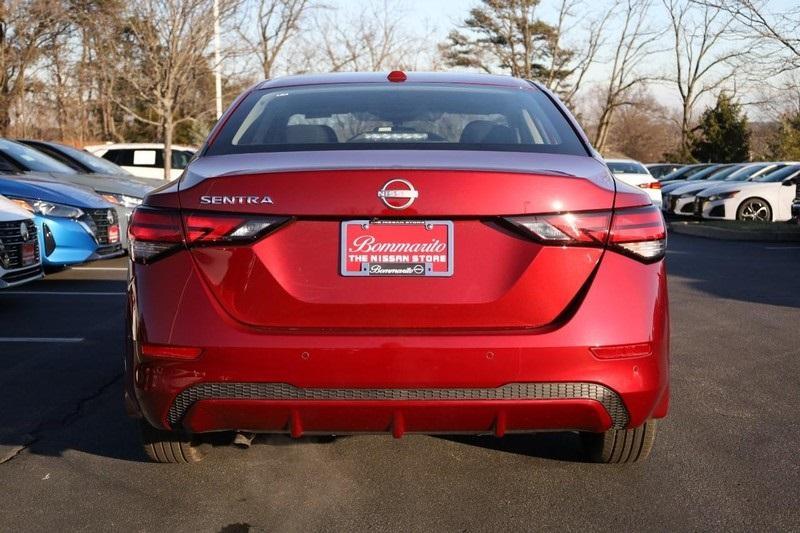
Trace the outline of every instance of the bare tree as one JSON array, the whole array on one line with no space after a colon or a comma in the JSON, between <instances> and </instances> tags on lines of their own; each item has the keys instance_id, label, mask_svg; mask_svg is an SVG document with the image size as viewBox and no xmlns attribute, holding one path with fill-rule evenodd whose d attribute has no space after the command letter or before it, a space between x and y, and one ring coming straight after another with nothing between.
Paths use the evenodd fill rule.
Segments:
<instances>
[{"instance_id":1,"label":"bare tree","mask_svg":"<svg viewBox=\"0 0 800 533\"><path fill-rule=\"evenodd\" d=\"M674 111L663 105L642 86L637 86L627 98L633 105L626 106L619 109L611 127L607 144L602 153L607 156L613 153L645 162L655 162L662 161L665 153L673 148L679 139L678 125L673 119Z\"/></svg>"},{"instance_id":2,"label":"bare tree","mask_svg":"<svg viewBox=\"0 0 800 533\"><path fill-rule=\"evenodd\" d=\"M674 46L675 68L672 79L678 90L681 102L681 138L678 156L690 160L691 125L693 112L700 98L709 93L717 93L730 80L734 77L735 70L730 64L734 59L742 56L747 51L725 42L734 21L730 14L714 6L693 4L682 0L662 0L667 13Z\"/></svg>"},{"instance_id":3,"label":"bare tree","mask_svg":"<svg viewBox=\"0 0 800 533\"><path fill-rule=\"evenodd\" d=\"M556 20L552 25L540 18L537 9L541 0L483 0L482 4L472 9L462 29L450 32L448 40L440 45L440 53L448 65L475 68L488 72L505 70L514 76L537 80L558 94L569 107L580 89L604 44L604 34L611 17L611 10L606 10L597 15L590 15L590 3L586 0L558 0ZM574 39L574 35L580 35L582 39Z\"/></svg>"},{"instance_id":4,"label":"bare tree","mask_svg":"<svg viewBox=\"0 0 800 533\"><path fill-rule=\"evenodd\" d=\"M694 3L725 11L751 32L752 41L751 56L756 56L764 62L772 73L800 69L800 35L797 30L800 25L800 4L796 3L782 11L764 0L689 0Z\"/></svg>"},{"instance_id":5,"label":"bare tree","mask_svg":"<svg viewBox=\"0 0 800 533\"><path fill-rule=\"evenodd\" d=\"M165 145L164 154L165 180L170 177L172 148L176 126L184 122L197 120L196 107L190 106L195 96L194 89L209 72L206 54L213 35L212 5L210 0L139 0L129 5L128 29L133 49L139 61L138 67L125 80L137 98L149 111L149 115L132 107L128 95L123 98L115 97L115 103L137 121L155 126ZM233 3L224 1L221 6L221 13L230 14ZM209 106L203 113L212 113L213 109Z\"/></svg>"},{"instance_id":6,"label":"bare tree","mask_svg":"<svg viewBox=\"0 0 800 533\"><path fill-rule=\"evenodd\" d=\"M21 101L26 85L26 75L40 58L53 39L68 27L64 13L64 6L59 0L3 0L0 4L0 135L6 135L11 124L11 110L16 103Z\"/></svg>"},{"instance_id":7,"label":"bare tree","mask_svg":"<svg viewBox=\"0 0 800 533\"><path fill-rule=\"evenodd\" d=\"M560 36L554 27L542 20L536 12L541 0L482 0L481 4L470 10L469 17L465 19L462 31L454 30L448 36L448 41L440 45L441 52L448 65L477 68L486 72L493 72L500 69L509 71L512 76L545 81L550 80L550 86L554 83L553 78L565 78L567 74L559 70L552 71L548 66L561 64L570 51L557 48ZM569 12L570 2L562 2L562 21Z\"/></svg>"},{"instance_id":8,"label":"bare tree","mask_svg":"<svg viewBox=\"0 0 800 533\"><path fill-rule=\"evenodd\" d=\"M597 61L599 52L605 43L605 32L615 10L607 9L600 16L587 17L588 3L584 0L560 0L558 7L558 17L549 38L549 49L559 51L551 55L546 77L541 80L548 88L557 93L568 107L573 107L573 100L581 88L588 73ZM570 45L564 43L566 35L584 35L583 41Z\"/></svg>"},{"instance_id":9,"label":"bare tree","mask_svg":"<svg viewBox=\"0 0 800 533\"><path fill-rule=\"evenodd\" d=\"M237 30L248 52L257 57L265 79L269 79L273 74L273 70L278 59L286 46L301 30L301 22L313 4L310 0L258 0L255 9L255 21L243 20ZM255 36L250 35L246 28L255 27ZM246 12L245 17L252 18L252 13Z\"/></svg>"},{"instance_id":10,"label":"bare tree","mask_svg":"<svg viewBox=\"0 0 800 533\"><path fill-rule=\"evenodd\" d=\"M606 148L609 133L615 112L622 107L636 104L630 97L637 87L653 79L652 75L642 70L642 63L655 52L654 46L663 34L661 30L650 27L652 0L623 0L618 6L621 10L621 26L618 34L611 44L614 51L610 69L602 86L602 97L600 111L593 143L596 149L601 152Z\"/></svg>"},{"instance_id":11,"label":"bare tree","mask_svg":"<svg viewBox=\"0 0 800 533\"><path fill-rule=\"evenodd\" d=\"M426 49L430 50L430 29L411 29L404 22L407 13L401 0L373 0L357 12L351 9L339 10L328 8L319 9L313 20L312 30L304 35L304 40L297 53L301 58L295 66L295 71L377 71L391 69L416 69L425 61Z\"/></svg>"}]
</instances>

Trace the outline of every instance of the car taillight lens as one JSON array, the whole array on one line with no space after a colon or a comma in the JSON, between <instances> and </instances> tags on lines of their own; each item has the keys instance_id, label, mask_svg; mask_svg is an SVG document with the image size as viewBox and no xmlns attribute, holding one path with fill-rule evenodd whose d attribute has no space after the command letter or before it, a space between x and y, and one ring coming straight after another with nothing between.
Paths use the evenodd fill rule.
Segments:
<instances>
[{"instance_id":1,"label":"car taillight lens","mask_svg":"<svg viewBox=\"0 0 800 533\"><path fill-rule=\"evenodd\" d=\"M517 227L527 232L537 240L544 242L581 245L603 245L606 241L612 213L608 212L570 213L550 215L515 217L506 219Z\"/></svg>"},{"instance_id":2,"label":"car taillight lens","mask_svg":"<svg viewBox=\"0 0 800 533\"><path fill-rule=\"evenodd\" d=\"M664 257L666 250L666 228L663 216L660 210L651 204L650 206L616 210L613 217L609 240L609 245L619 251L644 262L654 262Z\"/></svg>"},{"instance_id":3,"label":"car taillight lens","mask_svg":"<svg viewBox=\"0 0 800 533\"><path fill-rule=\"evenodd\" d=\"M183 240L181 220L179 213L175 211L161 209L139 208L134 209L128 226L129 250L132 261L139 263L147 263L154 259L176 250L183 246Z\"/></svg>"},{"instance_id":4,"label":"car taillight lens","mask_svg":"<svg viewBox=\"0 0 800 533\"><path fill-rule=\"evenodd\" d=\"M654 262L663 257L666 249L666 230L662 214L654 205L641 207L620 209L613 212L609 211L514 217L505 219L519 230L540 243L581 246L608 246L619 252L644 262Z\"/></svg>"},{"instance_id":5,"label":"car taillight lens","mask_svg":"<svg viewBox=\"0 0 800 533\"><path fill-rule=\"evenodd\" d=\"M181 214L172 210L141 207L134 210L128 227L130 256L134 262L145 264L153 261L183 247L238 244L252 242L278 227L289 219L285 217L257 216L192 212Z\"/></svg>"},{"instance_id":6,"label":"car taillight lens","mask_svg":"<svg viewBox=\"0 0 800 533\"><path fill-rule=\"evenodd\" d=\"M657 181L649 183L642 183L638 185L638 187L646 189L659 189L659 191L662 187L661 183Z\"/></svg>"}]
</instances>

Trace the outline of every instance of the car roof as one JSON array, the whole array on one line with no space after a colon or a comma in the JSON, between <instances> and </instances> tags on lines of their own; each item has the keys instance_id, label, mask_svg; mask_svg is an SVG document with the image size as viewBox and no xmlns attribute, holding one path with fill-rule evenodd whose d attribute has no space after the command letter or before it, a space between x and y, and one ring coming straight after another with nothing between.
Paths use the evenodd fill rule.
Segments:
<instances>
[{"instance_id":1,"label":"car roof","mask_svg":"<svg viewBox=\"0 0 800 533\"><path fill-rule=\"evenodd\" d=\"M116 149L164 149L164 143L108 143L110 144L90 145L84 146L84 149L92 150L107 149L105 150ZM178 145L172 144L172 150L191 151L196 151L196 148L182 145Z\"/></svg>"},{"instance_id":2,"label":"car roof","mask_svg":"<svg viewBox=\"0 0 800 533\"><path fill-rule=\"evenodd\" d=\"M607 162L620 163L636 163L641 165L642 164L638 161L633 159L611 158L605 158L603 159Z\"/></svg>"},{"instance_id":3,"label":"car roof","mask_svg":"<svg viewBox=\"0 0 800 533\"><path fill-rule=\"evenodd\" d=\"M463 72L406 72L407 80L399 83L444 83L500 86L512 88L531 88L535 86L525 80L506 75L497 75ZM333 84L368 83L390 83L387 78L389 72L358 72L344 73L333 73L297 75L279 77L261 82L256 89L266 89L279 87Z\"/></svg>"}]
</instances>

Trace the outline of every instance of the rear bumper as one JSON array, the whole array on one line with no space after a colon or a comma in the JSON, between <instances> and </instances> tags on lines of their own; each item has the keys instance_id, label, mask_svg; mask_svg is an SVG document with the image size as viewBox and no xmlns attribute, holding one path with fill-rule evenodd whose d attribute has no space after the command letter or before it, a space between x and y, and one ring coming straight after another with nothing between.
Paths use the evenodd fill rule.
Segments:
<instances>
[{"instance_id":1,"label":"rear bumper","mask_svg":"<svg viewBox=\"0 0 800 533\"><path fill-rule=\"evenodd\" d=\"M147 272L135 265L129 300L130 334L126 364L126 397L130 414L144 417L155 426L201 432L228 430L287 433L297 436L306 433L392 432L397 437L407 432L496 433L553 430L603 431L613 427L637 427L650 418L665 417L668 407L668 316L664 262L647 266L613 253L607 253L582 303L564 323L550 329L464 333L340 334L321 332L272 333L245 326L230 319L195 274L183 253L163 259L190 273L172 287L152 294ZM203 347L200 357L190 360L155 359L141 355L142 343ZM589 349L594 346L613 346L649 342L652 354L633 358L599 359Z\"/></svg>"}]
</instances>

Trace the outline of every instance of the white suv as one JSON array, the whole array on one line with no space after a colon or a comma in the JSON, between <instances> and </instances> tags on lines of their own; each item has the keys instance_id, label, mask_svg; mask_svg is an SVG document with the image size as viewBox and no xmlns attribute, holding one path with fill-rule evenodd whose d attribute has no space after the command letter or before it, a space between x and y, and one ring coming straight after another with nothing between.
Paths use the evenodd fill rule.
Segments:
<instances>
[{"instance_id":1,"label":"white suv","mask_svg":"<svg viewBox=\"0 0 800 533\"><path fill-rule=\"evenodd\" d=\"M164 180L164 145L159 143L146 144L142 143L114 144L109 143L103 145L85 146L84 149L96 155L112 162L138 177ZM177 179L181 174L196 150L195 148L173 144L172 149L170 180Z\"/></svg>"},{"instance_id":2,"label":"white suv","mask_svg":"<svg viewBox=\"0 0 800 533\"><path fill-rule=\"evenodd\" d=\"M0 289L16 286L31 281L42 278L43 274L36 226L30 213L4 197L0 195Z\"/></svg>"}]
</instances>

